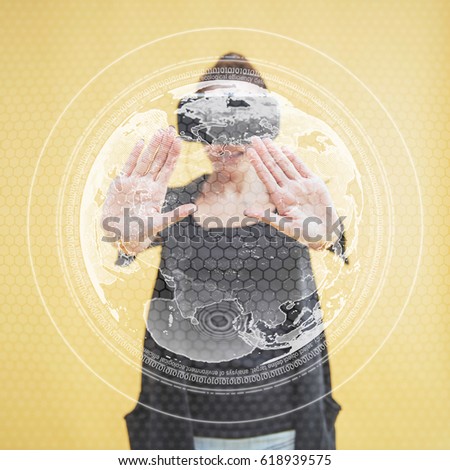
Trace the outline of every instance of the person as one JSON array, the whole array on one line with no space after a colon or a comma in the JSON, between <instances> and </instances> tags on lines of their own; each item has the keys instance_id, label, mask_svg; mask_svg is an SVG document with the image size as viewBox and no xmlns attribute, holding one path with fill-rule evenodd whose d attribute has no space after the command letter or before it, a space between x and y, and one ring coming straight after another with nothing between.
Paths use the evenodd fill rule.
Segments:
<instances>
[{"instance_id":1,"label":"person","mask_svg":"<svg viewBox=\"0 0 450 470\"><path fill-rule=\"evenodd\" d=\"M168 358L182 365L224 375L232 371L247 371L282 357L289 357L289 338L297 338L312 328L320 331L321 311L308 250L331 250L342 256L345 248L343 231L327 240L326 226L339 220L327 187L291 149L279 146L269 137L252 136L247 143L204 143L213 170L182 187L168 188L168 183L181 151L181 140L173 126L155 133L147 146L141 140L135 145L121 173L111 184L103 209L103 218L116 217L122 233L128 232L120 238L117 264L127 266L137 255L151 246L162 245L161 261L151 303L144 343L144 357L150 351L153 357ZM141 393L135 407L126 417L131 449L335 449L335 420L341 407L331 396L330 372L324 331L311 337L307 347L320 351L319 360L311 359L296 367L281 385L261 387L253 393L238 392L216 393L209 388L208 393L158 380L147 361L143 360ZM242 54L228 53L200 79L202 96L218 96L227 88L250 94L257 88L267 90L263 78ZM132 217L139 217L152 222L125 228L125 211ZM314 220L314 234L307 233L304 220ZM216 70L226 71L218 80Z\"/></svg>"}]
</instances>

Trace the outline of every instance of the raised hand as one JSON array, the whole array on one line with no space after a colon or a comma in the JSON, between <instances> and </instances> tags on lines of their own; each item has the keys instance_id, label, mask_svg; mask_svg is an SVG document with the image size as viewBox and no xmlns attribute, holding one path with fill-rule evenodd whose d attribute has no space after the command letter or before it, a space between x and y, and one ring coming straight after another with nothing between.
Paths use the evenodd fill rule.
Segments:
<instances>
[{"instance_id":1,"label":"raised hand","mask_svg":"<svg viewBox=\"0 0 450 470\"><path fill-rule=\"evenodd\" d=\"M249 208L245 210L245 215L270 224L287 235L314 249L322 249L333 244L339 237L340 221L333 204L331 196L325 183L317 176L290 150L286 147L279 148L271 139L262 139L254 137L246 152L257 174L266 187L277 213Z\"/></svg>"},{"instance_id":2,"label":"raised hand","mask_svg":"<svg viewBox=\"0 0 450 470\"><path fill-rule=\"evenodd\" d=\"M119 235L119 246L129 254L136 254L147 248L153 239L161 230L194 212L197 207L193 204L186 204L166 213L161 213L167 190L168 182L180 153L181 143L172 126L165 130L160 130L152 138L146 148L143 140L137 142L119 176L113 180L109 188L103 208L102 225L106 233Z\"/></svg>"}]
</instances>

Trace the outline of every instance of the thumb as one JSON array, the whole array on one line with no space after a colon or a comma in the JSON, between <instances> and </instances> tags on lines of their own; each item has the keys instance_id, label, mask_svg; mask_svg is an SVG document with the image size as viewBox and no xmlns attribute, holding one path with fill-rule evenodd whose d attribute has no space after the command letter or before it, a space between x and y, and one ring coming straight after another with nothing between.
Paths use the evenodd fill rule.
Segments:
<instances>
[{"instance_id":1,"label":"thumb","mask_svg":"<svg viewBox=\"0 0 450 470\"><path fill-rule=\"evenodd\" d=\"M175 209L164 214L164 220L163 229L183 219L193 213L197 210L197 206L194 204L186 204L179 206Z\"/></svg>"},{"instance_id":2,"label":"thumb","mask_svg":"<svg viewBox=\"0 0 450 470\"><path fill-rule=\"evenodd\" d=\"M244 212L244 215L248 217L254 218L265 223L269 224L278 229L279 229L282 222L285 218L267 209L264 211L260 209L247 208Z\"/></svg>"}]
</instances>

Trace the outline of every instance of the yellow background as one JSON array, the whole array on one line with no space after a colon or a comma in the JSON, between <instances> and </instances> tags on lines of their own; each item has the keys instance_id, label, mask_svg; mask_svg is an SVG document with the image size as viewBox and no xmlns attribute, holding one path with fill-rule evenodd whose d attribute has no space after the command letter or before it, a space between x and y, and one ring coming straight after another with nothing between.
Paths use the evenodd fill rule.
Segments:
<instances>
[{"instance_id":1,"label":"yellow background","mask_svg":"<svg viewBox=\"0 0 450 470\"><path fill-rule=\"evenodd\" d=\"M103 67L130 50L159 37L185 30L215 26L229 26L254 28L283 34L315 47L342 63L364 82L388 109L407 141L420 180L425 210L424 255L416 287L404 316L389 341L366 368L334 394L344 408L337 421L338 448L448 448L450 443L449 367L450 343L448 312L448 216L449 66L448 2L386 1L373 2L233 1L214 2L190 1L97 2L3 1L0 6L1 65L0 70L1 102L0 125L2 217L1 309L0 448L127 448L128 444L123 416L134 404L102 383L77 360L61 339L44 310L33 281L26 241L26 218L29 189L39 152L57 117L76 92ZM352 350L333 362L334 375L352 362ZM130 377L135 396L139 386L137 377ZM110 366L120 369L119 360L112 357ZM415 223L412 217L399 219Z\"/></svg>"}]
</instances>

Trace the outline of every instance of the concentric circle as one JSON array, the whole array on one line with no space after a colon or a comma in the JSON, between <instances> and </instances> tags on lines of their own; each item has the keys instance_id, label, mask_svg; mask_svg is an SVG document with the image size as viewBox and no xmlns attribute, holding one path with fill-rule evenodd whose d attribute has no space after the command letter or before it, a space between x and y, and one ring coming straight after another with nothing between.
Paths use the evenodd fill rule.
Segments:
<instances>
[{"instance_id":1,"label":"concentric circle","mask_svg":"<svg viewBox=\"0 0 450 470\"><path fill-rule=\"evenodd\" d=\"M222 52L232 46L242 51L262 73L270 88L285 104L282 124L287 143L294 136L304 158L327 183L340 212L346 214L349 266L327 253L313 254L314 271L322 303L330 356L338 362L340 352L364 336L364 351L333 385L337 388L347 381L369 361L384 343L399 320L414 284L421 253L422 226L402 227L395 223L395 209L403 199L403 189L392 182L399 165L409 181L408 194L410 204L421 209L420 193L408 150L395 124L380 102L352 73L324 54L292 39L261 31L232 28L212 28L172 35L144 45L116 60L93 78L71 101L57 121L42 150L31 187L28 220L28 243L35 281L46 310L69 347L90 370L120 393L129 396L126 387L99 364L93 365L96 348L105 344L132 369L140 371L142 356L143 315L147 315L149 290L159 264L159 250L151 250L125 269L116 266L114 249L102 243L98 216L108 183L120 167L134 138L147 137L158 127L173 123L175 104L182 90L196 82L202 71L213 63ZM214 354L219 343L234 342L236 349L233 354L246 354L254 349L239 336L245 317L230 304L194 310L197 323L180 317L180 326L173 338L174 343L190 345L194 334L212 340L203 342L203 349ZM389 276L393 260L402 253L397 249L406 244L417 246L417 257L406 261L410 264L396 297L387 299L385 281ZM174 176L174 184L185 184L205 170L205 159L195 147L184 148L183 157ZM43 216L34 208L45 200L49 210L46 243L51 249L52 272L48 271L49 256L42 257L38 249L43 240L34 235L32 228L37 218ZM57 152L61 139L72 146L72 153L50 169L61 179L57 189L44 184L49 158ZM154 378L178 386L210 393L211 387L178 381L169 371L175 364L166 363L167 371L155 373ZM189 56L164 53L169 49L173 51L187 38L194 45ZM260 386L256 381L237 388L224 387L229 392L256 392ZM62 278L67 282L65 291L53 290L54 279ZM287 378L276 376L268 386L275 386ZM265 44L264 51L254 46L255 41ZM147 321L169 321L161 317ZM294 352L306 344L307 336ZM78 314L66 315L71 309Z\"/></svg>"},{"instance_id":2,"label":"concentric circle","mask_svg":"<svg viewBox=\"0 0 450 470\"><path fill-rule=\"evenodd\" d=\"M244 318L234 300L225 300L215 305L206 306L197 310L195 317L197 321L194 328L206 337L220 340L224 340L233 338L237 336L239 331L244 323Z\"/></svg>"}]
</instances>

